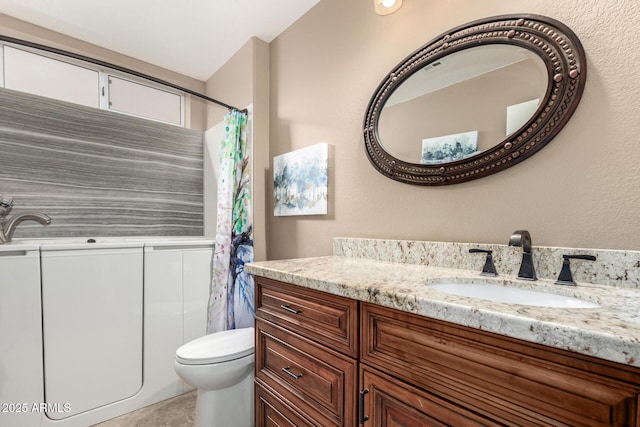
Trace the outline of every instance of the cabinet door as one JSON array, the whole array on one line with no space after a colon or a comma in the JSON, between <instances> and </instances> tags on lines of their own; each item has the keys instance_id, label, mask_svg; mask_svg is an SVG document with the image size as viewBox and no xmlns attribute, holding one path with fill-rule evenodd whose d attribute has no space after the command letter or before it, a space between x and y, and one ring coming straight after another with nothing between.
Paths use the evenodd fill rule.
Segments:
<instances>
[{"instance_id":1,"label":"cabinet door","mask_svg":"<svg viewBox=\"0 0 640 427\"><path fill-rule=\"evenodd\" d=\"M261 386L256 386L255 398L256 400L256 427L312 427L316 425L300 415L281 400Z\"/></svg>"},{"instance_id":2,"label":"cabinet door","mask_svg":"<svg viewBox=\"0 0 640 427\"><path fill-rule=\"evenodd\" d=\"M638 397L640 390L640 370L633 368L461 326L370 304L361 304L362 329L361 361L413 384L428 392L487 417L510 425L527 426L635 426L638 418Z\"/></svg>"},{"instance_id":3,"label":"cabinet door","mask_svg":"<svg viewBox=\"0 0 640 427\"><path fill-rule=\"evenodd\" d=\"M357 390L357 364L355 360L326 348L260 319L256 319L256 382L267 387L292 406L324 426L352 426L355 422L355 398Z\"/></svg>"},{"instance_id":4,"label":"cabinet door","mask_svg":"<svg viewBox=\"0 0 640 427\"><path fill-rule=\"evenodd\" d=\"M360 422L363 427L417 427L470 426L498 426L503 424L495 423L472 412L392 378L365 365L361 365L360 372L361 390L360 415Z\"/></svg>"}]
</instances>

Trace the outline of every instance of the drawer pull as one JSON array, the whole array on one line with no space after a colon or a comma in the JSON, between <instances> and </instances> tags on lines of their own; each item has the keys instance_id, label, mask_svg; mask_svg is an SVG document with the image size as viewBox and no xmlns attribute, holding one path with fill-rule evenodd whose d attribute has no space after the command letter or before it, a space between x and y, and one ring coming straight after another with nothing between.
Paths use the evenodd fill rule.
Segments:
<instances>
[{"instance_id":1,"label":"drawer pull","mask_svg":"<svg viewBox=\"0 0 640 427\"><path fill-rule=\"evenodd\" d=\"M288 375L297 380L301 378L304 375L300 374L296 374L292 372L290 367L284 367L286 368L282 368L282 371L286 373Z\"/></svg>"},{"instance_id":2,"label":"drawer pull","mask_svg":"<svg viewBox=\"0 0 640 427\"><path fill-rule=\"evenodd\" d=\"M301 313L301 310L297 310L292 308L287 305L281 305L281 308L284 310L296 315Z\"/></svg>"},{"instance_id":3,"label":"drawer pull","mask_svg":"<svg viewBox=\"0 0 640 427\"><path fill-rule=\"evenodd\" d=\"M364 424L365 421L369 420L369 417L364 414L365 410L364 405L365 395L369 393L369 389L365 389L359 392L359 424Z\"/></svg>"}]
</instances>

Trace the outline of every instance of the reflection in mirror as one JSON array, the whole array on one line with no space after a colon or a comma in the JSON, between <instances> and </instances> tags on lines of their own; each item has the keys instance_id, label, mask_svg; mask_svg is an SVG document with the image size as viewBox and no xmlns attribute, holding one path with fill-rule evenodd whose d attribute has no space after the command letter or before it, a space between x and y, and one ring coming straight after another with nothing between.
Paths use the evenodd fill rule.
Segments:
<instances>
[{"instance_id":1,"label":"reflection in mirror","mask_svg":"<svg viewBox=\"0 0 640 427\"><path fill-rule=\"evenodd\" d=\"M385 75L370 99L363 122L363 137L367 156L374 168L387 177L405 183L430 186L455 184L484 177L514 166L533 155L554 139L571 117L581 98L586 81L586 60L584 50L578 38L567 26L552 18L536 15L504 15L477 20L451 29L416 50Z\"/></svg>"},{"instance_id":2,"label":"reflection in mirror","mask_svg":"<svg viewBox=\"0 0 640 427\"><path fill-rule=\"evenodd\" d=\"M461 160L492 148L520 129L536 112L548 89L548 74L545 64L539 55L522 47L504 44L488 44L455 52L427 65L416 72L397 87L384 104L379 121L378 129L380 140L386 151L398 159L411 163L438 164Z\"/></svg>"}]
</instances>

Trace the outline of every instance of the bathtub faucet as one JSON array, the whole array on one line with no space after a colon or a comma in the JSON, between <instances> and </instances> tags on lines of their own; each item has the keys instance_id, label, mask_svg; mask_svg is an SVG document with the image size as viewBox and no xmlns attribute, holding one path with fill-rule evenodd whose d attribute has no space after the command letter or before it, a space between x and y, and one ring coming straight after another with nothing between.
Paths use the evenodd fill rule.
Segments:
<instances>
[{"instance_id":1,"label":"bathtub faucet","mask_svg":"<svg viewBox=\"0 0 640 427\"><path fill-rule=\"evenodd\" d=\"M0 196L0 245L11 241L14 232L16 228L21 222L30 220L35 221L45 226L51 223L51 219L48 215L41 213L28 213L16 215L7 218L7 215L12 208L14 200L5 198Z\"/></svg>"}]
</instances>

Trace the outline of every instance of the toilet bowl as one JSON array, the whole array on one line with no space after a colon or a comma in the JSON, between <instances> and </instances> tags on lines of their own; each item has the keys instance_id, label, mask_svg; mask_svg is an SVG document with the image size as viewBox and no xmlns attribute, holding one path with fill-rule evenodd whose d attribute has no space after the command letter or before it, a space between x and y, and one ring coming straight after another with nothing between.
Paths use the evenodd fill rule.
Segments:
<instances>
[{"instance_id":1,"label":"toilet bowl","mask_svg":"<svg viewBox=\"0 0 640 427\"><path fill-rule=\"evenodd\" d=\"M254 403L253 390L254 368L254 327L223 331L204 336L183 345L176 352L175 371L183 381L197 389L196 411L194 427L254 427Z\"/></svg>"}]
</instances>

